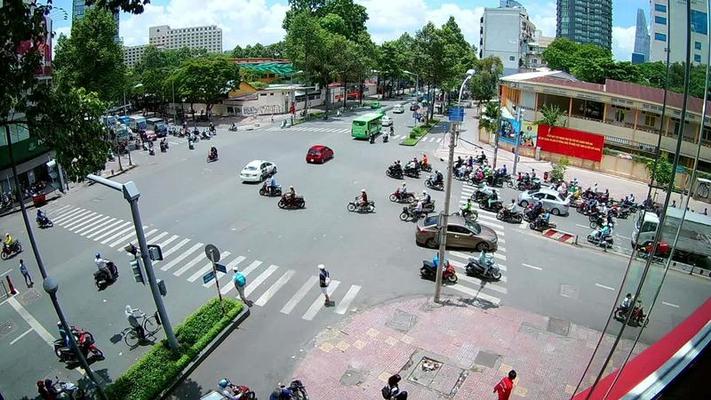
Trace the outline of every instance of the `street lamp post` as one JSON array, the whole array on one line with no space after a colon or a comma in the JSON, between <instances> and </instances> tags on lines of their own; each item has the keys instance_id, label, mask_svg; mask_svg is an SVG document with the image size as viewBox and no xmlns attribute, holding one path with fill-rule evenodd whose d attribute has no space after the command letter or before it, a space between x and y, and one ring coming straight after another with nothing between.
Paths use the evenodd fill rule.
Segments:
<instances>
[{"instance_id":1,"label":"street lamp post","mask_svg":"<svg viewBox=\"0 0 711 400\"><path fill-rule=\"evenodd\" d=\"M445 197L444 210L440 216L439 233L440 238L439 245L439 263L436 269L436 274L434 302L439 304L440 300L443 271L445 261L446 239L446 235L450 206L450 200L452 188L453 165L454 151L456 143L456 138L459 128L459 122L452 124L450 135L449 151L447 165L447 177L445 189ZM461 100L464 88L467 82L473 77L475 70L471 69L467 71L467 75L460 87L457 105L461 107Z\"/></svg>"},{"instance_id":2,"label":"street lamp post","mask_svg":"<svg viewBox=\"0 0 711 400\"><path fill-rule=\"evenodd\" d=\"M140 192L132 181L122 184L90 173L87 178L93 181L123 193L124 197L130 204L135 231L143 263L149 283L150 288L168 340L169 346L172 350L178 350L178 343L174 333L163 302L153 268L151 259L146 241L138 205L138 200L140 196Z\"/></svg>"},{"instance_id":3,"label":"street lamp post","mask_svg":"<svg viewBox=\"0 0 711 400\"><path fill-rule=\"evenodd\" d=\"M512 176L516 176L517 165L519 160L519 150L520 144L521 128L521 124L523 108L520 105L517 109L517 120L519 124L519 132L513 132L516 136L513 165L512 172Z\"/></svg>"},{"instance_id":4,"label":"street lamp post","mask_svg":"<svg viewBox=\"0 0 711 400\"><path fill-rule=\"evenodd\" d=\"M403 69L403 73L410 75L414 75L416 78L416 84L415 93L417 94L419 91L419 74L404 70Z\"/></svg>"}]
</instances>

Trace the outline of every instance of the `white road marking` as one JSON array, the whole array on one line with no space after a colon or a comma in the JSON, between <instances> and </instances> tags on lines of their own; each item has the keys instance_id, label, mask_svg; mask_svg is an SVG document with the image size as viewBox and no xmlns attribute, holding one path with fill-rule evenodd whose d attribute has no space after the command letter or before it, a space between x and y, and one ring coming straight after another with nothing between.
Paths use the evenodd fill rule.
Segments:
<instances>
[{"instance_id":1,"label":"white road marking","mask_svg":"<svg viewBox=\"0 0 711 400\"><path fill-rule=\"evenodd\" d=\"M589 226L587 226L579 224L575 224L576 227L580 227L582 228L589 229Z\"/></svg>"},{"instance_id":2,"label":"white road marking","mask_svg":"<svg viewBox=\"0 0 711 400\"><path fill-rule=\"evenodd\" d=\"M88 238L94 237L93 240L97 241L115 233L120 230L131 224L131 222L127 221L119 220L116 224L112 224L110 228L100 230L86 237ZM101 233L101 235L95 236L95 235Z\"/></svg>"},{"instance_id":3,"label":"white road marking","mask_svg":"<svg viewBox=\"0 0 711 400\"><path fill-rule=\"evenodd\" d=\"M436 142L439 143L441 142L442 138L437 138Z\"/></svg>"},{"instance_id":4,"label":"white road marking","mask_svg":"<svg viewBox=\"0 0 711 400\"><path fill-rule=\"evenodd\" d=\"M493 253L493 257L500 259L504 261L507 259L505 255L499 254L498 252L494 252L496 253Z\"/></svg>"},{"instance_id":5,"label":"white road marking","mask_svg":"<svg viewBox=\"0 0 711 400\"><path fill-rule=\"evenodd\" d=\"M46 343L52 348L55 339L23 306L19 303L15 297L11 297L8 302L15 310Z\"/></svg>"},{"instance_id":6,"label":"white road marking","mask_svg":"<svg viewBox=\"0 0 711 400\"><path fill-rule=\"evenodd\" d=\"M172 235L170 238L157 245L161 247L161 249L169 244L178 238L180 237L177 235ZM164 255L165 258L165 252L163 255Z\"/></svg>"},{"instance_id":7,"label":"white road marking","mask_svg":"<svg viewBox=\"0 0 711 400\"><path fill-rule=\"evenodd\" d=\"M519 224L519 228L522 229L526 229L528 227L529 223L524 220L525 221L523 221Z\"/></svg>"},{"instance_id":8,"label":"white road marking","mask_svg":"<svg viewBox=\"0 0 711 400\"><path fill-rule=\"evenodd\" d=\"M248 296L268 278L272 274L276 271L279 267L275 265L270 265L266 270L259 275L253 280L245 286L245 296Z\"/></svg>"},{"instance_id":9,"label":"white road marking","mask_svg":"<svg viewBox=\"0 0 711 400\"><path fill-rule=\"evenodd\" d=\"M223 273L218 271L216 279L215 279L211 281L206 284L203 284L204 287L210 287L214 285L216 281L220 279L225 275L226 275L237 265L241 262L245 260L245 257L241 256L238 256L237 258L233 260L225 266L226 271L228 271L227 273ZM222 293L222 288L221 291Z\"/></svg>"},{"instance_id":10,"label":"white road marking","mask_svg":"<svg viewBox=\"0 0 711 400\"><path fill-rule=\"evenodd\" d=\"M479 214L478 218L482 218L484 219L498 222L499 220L495 217L490 216L485 214Z\"/></svg>"},{"instance_id":11,"label":"white road marking","mask_svg":"<svg viewBox=\"0 0 711 400\"><path fill-rule=\"evenodd\" d=\"M112 232L110 233L108 237L101 241L101 244L105 244L123 235L132 230L134 230L134 226L131 222L127 222L127 223L121 226L125 227L123 229L119 229L116 233ZM102 237L99 237L94 239L95 241L99 241Z\"/></svg>"},{"instance_id":12,"label":"white road marking","mask_svg":"<svg viewBox=\"0 0 711 400\"><path fill-rule=\"evenodd\" d=\"M162 271L166 271L170 269L186 258L191 254L198 249L203 246L203 243L197 243L184 252L179 255L173 260L167 264L160 268ZM182 246L184 242L186 243L185 239L183 242L179 243L176 247ZM168 251L172 252L175 248Z\"/></svg>"},{"instance_id":13,"label":"white road marking","mask_svg":"<svg viewBox=\"0 0 711 400\"><path fill-rule=\"evenodd\" d=\"M302 319L311 321L319 311L323 308L325 303L324 301L325 299L321 297L323 294L319 294L318 298L313 302L306 312L302 317ZM327 288L327 292L330 298L333 293L339 285L341 281L332 280Z\"/></svg>"},{"instance_id":14,"label":"white road marking","mask_svg":"<svg viewBox=\"0 0 711 400\"><path fill-rule=\"evenodd\" d=\"M293 296L289 300L280 311L281 313L286 314L290 314L298 303L304 298L311 288L317 283L319 278L316 276L311 276Z\"/></svg>"},{"instance_id":15,"label":"white road marking","mask_svg":"<svg viewBox=\"0 0 711 400\"><path fill-rule=\"evenodd\" d=\"M81 227L87 226L87 225L91 226L97 223L100 223L101 221L109 218L108 216L104 216L101 214L96 214L96 215L89 219L79 224L72 226L71 228L67 227L68 230L72 232L79 233L78 229Z\"/></svg>"},{"instance_id":16,"label":"white road marking","mask_svg":"<svg viewBox=\"0 0 711 400\"><path fill-rule=\"evenodd\" d=\"M255 304L259 306L264 306L278 290L282 288L291 278L295 272L294 270L289 270L285 273L273 284L256 300Z\"/></svg>"},{"instance_id":17,"label":"white road marking","mask_svg":"<svg viewBox=\"0 0 711 400\"><path fill-rule=\"evenodd\" d=\"M263 263L261 262L263 261L255 260L249 266L244 269L240 271L245 277ZM234 285L226 285L225 287L221 288L221 293L222 295L226 295L228 293L233 289L234 289Z\"/></svg>"},{"instance_id":18,"label":"white road marking","mask_svg":"<svg viewBox=\"0 0 711 400\"><path fill-rule=\"evenodd\" d=\"M33 328L28 328L27 330L17 337L10 342L10 345L13 345L22 338L29 333L33 331Z\"/></svg>"},{"instance_id":19,"label":"white road marking","mask_svg":"<svg viewBox=\"0 0 711 400\"><path fill-rule=\"evenodd\" d=\"M499 229L495 231L499 234L504 235L503 228L504 230L504 226L500 224L495 223L486 221L478 220L477 222L481 224L489 227Z\"/></svg>"},{"instance_id":20,"label":"white road marking","mask_svg":"<svg viewBox=\"0 0 711 400\"><path fill-rule=\"evenodd\" d=\"M85 228L82 229L83 232L79 235L89 238L93 237L95 235L123 222L122 220L118 220L115 218L111 218L111 219L102 224L98 224L90 229L84 231Z\"/></svg>"},{"instance_id":21,"label":"white road marking","mask_svg":"<svg viewBox=\"0 0 711 400\"><path fill-rule=\"evenodd\" d=\"M190 242L190 239L183 239L173 247L163 252L163 255L164 259L182 247L187 243ZM167 245L168 241L166 241Z\"/></svg>"},{"instance_id":22,"label":"white road marking","mask_svg":"<svg viewBox=\"0 0 711 400\"><path fill-rule=\"evenodd\" d=\"M209 271L212 270L212 262L209 262L204 266L197 271L187 279L188 281L192 283L193 282ZM229 251L225 251L220 253L221 260L222 259L226 258L231 254Z\"/></svg>"},{"instance_id":23,"label":"white road marking","mask_svg":"<svg viewBox=\"0 0 711 400\"><path fill-rule=\"evenodd\" d=\"M55 220L57 220L65 217L81 210L81 208L77 207L69 209L66 209L61 212L57 213L56 215L52 215Z\"/></svg>"},{"instance_id":24,"label":"white road marking","mask_svg":"<svg viewBox=\"0 0 711 400\"><path fill-rule=\"evenodd\" d=\"M65 205L59 208L48 212L47 215L49 216L53 216L71 206L69 205Z\"/></svg>"},{"instance_id":25,"label":"white road marking","mask_svg":"<svg viewBox=\"0 0 711 400\"><path fill-rule=\"evenodd\" d=\"M459 291L473 298L478 298L496 305L500 304L500 299L496 297L477 291L467 287L460 284L456 284L452 285L447 285L443 287L447 288L451 288L455 290Z\"/></svg>"},{"instance_id":26,"label":"white road marking","mask_svg":"<svg viewBox=\"0 0 711 400\"><path fill-rule=\"evenodd\" d=\"M168 232L165 232L165 231L160 234L150 239L151 242L155 242L155 241L159 240L165 236L168 235ZM149 243L152 244L156 244L154 243Z\"/></svg>"},{"instance_id":27,"label":"white road marking","mask_svg":"<svg viewBox=\"0 0 711 400\"><path fill-rule=\"evenodd\" d=\"M134 237L137 240L136 234L135 231L124 236L109 244L109 247L114 247L121 244L134 242L133 241ZM146 240L152 235L156 232L158 231L158 229L154 229L148 232L144 232L144 236ZM118 249L122 251L122 248ZM144 227L145 231L146 227Z\"/></svg>"},{"instance_id":28,"label":"white road marking","mask_svg":"<svg viewBox=\"0 0 711 400\"><path fill-rule=\"evenodd\" d=\"M73 232L82 236L91 232L103 226L106 226L116 220L116 219L108 216L104 216L104 217L85 226L79 229L74 228L72 229L77 229Z\"/></svg>"},{"instance_id":29,"label":"white road marking","mask_svg":"<svg viewBox=\"0 0 711 400\"><path fill-rule=\"evenodd\" d=\"M207 258L206 254L203 252L184 265L179 269L173 273L175 277L176 276L180 276L195 265L201 262Z\"/></svg>"},{"instance_id":30,"label":"white road marking","mask_svg":"<svg viewBox=\"0 0 711 400\"><path fill-rule=\"evenodd\" d=\"M669 302L662 301L662 304L673 308L680 308L680 306L672 303L667 303Z\"/></svg>"},{"instance_id":31,"label":"white road marking","mask_svg":"<svg viewBox=\"0 0 711 400\"><path fill-rule=\"evenodd\" d=\"M96 212L90 212L90 213L83 215L77 219L74 220L70 222L65 225L61 225L59 226L63 226L67 229L68 229L75 226L88 219L96 215Z\"/></svg>"},{"instance_id":32,"label":"white road marking","mask_svg":"<svg viewBox=\"0 0 711 400\"><path fill-rule=\"evenodd\" d=\"M600 288L612 291L616 290L615 289L611 287L604 285L603 285L599 283L595 283L595 286Z\"/></svg>"},{"instance_id":33,"label":"white road marking","mask_svg":"<svg viewBox=\"0 0 711 400\"><path fill-rule=\"evenodd\" d=\"M76 209L75 209L68 213L60 217L55 219L54 223L58 225L62 223L63 222L75 217L75 216L79 215L87 210L80 208Z\"/></svg>"},{"instance_id":34,"label":"white road marking","mask_svg":"<svg viewBox=\"0 0 711 400\"><path fill-rule=\"evenodd\" d=\"M627 236L616 234L614 235L616 236L623 239L627 240L631 240L631 238Z\"/></svg>"},{"instance_id":35,"label":"white road marking","mask_svg":"<svg viewBox=\"0 0 711 400\"><path fill-rule=\"evenodd\" d=\"M348 309L350 305L357 295L361 289L361 286L357 285L351 285L345 296L341 299L336 308L334 313L342 315L345 314Z\"/></svg>"},{"instance_id":36,"label":"white road marking","mask_svg":"<svg viewBox=\"0 0 711 400\"><path fill-rule=\"evenodd\" d=\"M539 267L524 263L520 264L525 267L530 268L532 269L541 271L542 269L543 268Z\"/></svg>"}]
</instances>

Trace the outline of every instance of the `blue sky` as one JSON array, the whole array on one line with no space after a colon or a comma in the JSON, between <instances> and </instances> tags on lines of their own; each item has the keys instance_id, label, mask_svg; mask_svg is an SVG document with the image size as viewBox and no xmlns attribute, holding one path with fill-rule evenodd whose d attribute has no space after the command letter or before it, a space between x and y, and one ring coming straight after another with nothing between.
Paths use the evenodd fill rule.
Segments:
<instances>
[{"instance_id":1,"label":"blue sky","mask_svg":"<svg viewBox=\"0 0 711 400\"><path fill-rule=\"evenodd\" d=\"M148 26L167 24L176 27L216 24L223 29L223 49L230 49L239 44L243 46L257 42L265 44L280 40L285 35L280 25L288 5L286 0L153 0L142 15L122 14L120 32L125 44L130 45L147 43ZM392 39L406 31L412 33L428 21L442 24L450 15L454 15L467 40L475 44L479 42L479 19L485 7L497 7L499 0L354 0L367 7L369 15L368 28L376 42ZM629 60L633 45L637 9L642 8L648 14L649 0L613 0L613 53L618 60ZM555 36L555 0L519 0L526 8L532 21L547 36ZM68 33L71 22L71 0L54 0L55 7L66 9L70 19L63 20L59 11L53 12L55 33Z\"/></svg>"}]
</instances>

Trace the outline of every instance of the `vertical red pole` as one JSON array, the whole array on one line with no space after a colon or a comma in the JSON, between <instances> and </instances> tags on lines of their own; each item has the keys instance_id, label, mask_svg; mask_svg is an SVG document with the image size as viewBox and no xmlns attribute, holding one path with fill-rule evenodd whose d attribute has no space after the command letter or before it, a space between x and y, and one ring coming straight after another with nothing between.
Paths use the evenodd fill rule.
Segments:
<instances>
[{"instance_id":1,"label":"vertical red pole","mask_svg":"<svg viewBox=\"0 0 711 400\"><path fill-rule=\"evenodd\" d=\"M14 287L12 283L9 275L7 275L6 278L7 281L9 286L10 292L12 295L16 295L18 293L17 291Z\"/></svg>"}]
</instances>

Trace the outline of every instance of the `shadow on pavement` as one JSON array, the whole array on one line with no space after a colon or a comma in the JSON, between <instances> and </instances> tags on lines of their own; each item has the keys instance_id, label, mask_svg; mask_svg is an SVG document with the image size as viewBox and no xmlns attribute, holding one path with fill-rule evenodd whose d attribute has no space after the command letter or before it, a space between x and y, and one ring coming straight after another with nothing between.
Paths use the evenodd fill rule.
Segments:
<instances>
[{"instance_id":1,"label":"shadow on pavement","mask_svg":"<svg viewBox=\"0 0 711 400\"><path fill-rule=\"evenodd\" d=\"M499 308L496 304L482 299L476 298L470 298L458 297L455 302L450 299L446 299L441 302L442 306L465 307L470 306L479 308L484 310L488 310L494 308Z\"/></svg>"},{"instance_id":2,"label":"shadow on pavement","mask_svg":"<svg viewBox=\"0 0 711 400\"><path fill-rule=\"evenodd\" d=\"M202 388L199 384L195 382L190 379L186 379L185 381L178 386L176 388L170 395L170 399L199 399L202 395Z\"/></svg>"}]
</instances>

